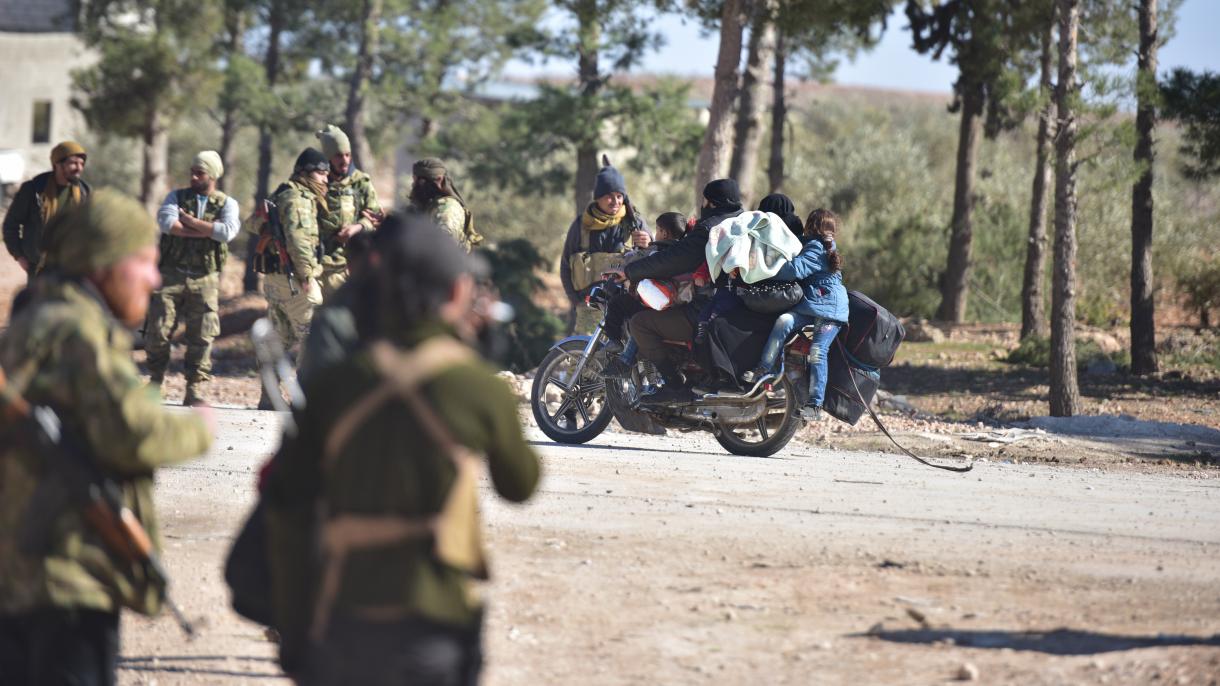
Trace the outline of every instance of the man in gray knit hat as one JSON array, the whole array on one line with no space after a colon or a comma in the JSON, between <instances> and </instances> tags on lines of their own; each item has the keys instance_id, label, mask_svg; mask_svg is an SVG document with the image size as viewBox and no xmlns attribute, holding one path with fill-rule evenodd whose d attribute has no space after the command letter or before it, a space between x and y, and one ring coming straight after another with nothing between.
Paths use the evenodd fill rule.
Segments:
<instances>
[{"instance_id":1,"label":"man in gray knit hat","mask_svg":"<svg viewBox=\"0 0 1220 686\"><path fill-rule=\"evenodd\" d=\"M237 201L216 189L216 182L225 172L218 152L201 151L191 163L189 186L170 192L156 215L161 234L159 264L162 286L152 294L144 333L150 382L159 389L170 360L170 340L179 323L184 324L186 348L185 362L186 390L184 405L194 405L207 401L203 391L211 377L211 345L220 330L218 309L220 274L228 254L227 245L241 229Z\"/></svg>"}]
</instances>

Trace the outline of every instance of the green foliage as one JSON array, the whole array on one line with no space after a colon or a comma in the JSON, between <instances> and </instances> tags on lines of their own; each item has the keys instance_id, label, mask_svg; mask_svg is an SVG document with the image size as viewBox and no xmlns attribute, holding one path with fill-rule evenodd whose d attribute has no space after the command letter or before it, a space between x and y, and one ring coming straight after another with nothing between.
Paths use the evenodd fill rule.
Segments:
<instances>
[{"instance_id":1,"label":"green foliage","mask_svg":"<svg viewBox=\"0 0 1220 686\"><path fill-rule=\"evenodd\" d=\"M516 316L507 332L511 342L510 356L506 363L510 370L519 372L534 368L546 354L550 347L561 335L565 325L555 316L534 304L534 295L544 286L536 272L546 266L547 261L531 243L520 238L496 245L495 249L479 251L491 263L493 280L503 299L515 308Z\"/></svg>"},{"instance_id":2,"label":"green foliage","mask_svg":"<svg viewBox=\"0 0 1220 686\"><path fill-rule=\"evenodd\" d=\"M615 162L637 172L663 170L676 176L687 176L692 172L701 134L698 121L689 105L689 86L670 80L664 80L637 93L627 86L607 85L594 97L587 97L574 87L542 84L537 99L469 111L464 118L442 131L430 148L452 159L464 162L469 177L481 187L494 187L534 196L556 194L569 187L575 172L575 150L582 145L591 145L599 149L631 149L633 156Z\"/></svg>"},{"instance_id":3,"label":"green foliage","mask_svg":"<svg viewBox=\"0 0 1220 686\"><path fill-rule=\"evenodd\" d=\"M1186 297L1187 304L1198 313L1201 327L1210 327L1213 323L1210 314L1212 310L1220 309L1220 261L1213 252L1209 257L1201 256L1177 276L1177 283Z\"/></svg>"},{"instance_id":4,"label":"green foliage","mask_svg":"<svg viewBox=\"0 0 1220 686\"><path fill-rule=\"evenodd\" d=\"M1049 338L1032 336L1022 341L1017 348L1010 352L1005 361L1012 364L1019 364L1039 368L1048 368L1050 364L1051 347ZM1119 366L1130 366L1129 352L1123 351L1117 354L1115 359L1104 353L1095 341L1078 337L1075 341L1075 355L1078 369L1084 369L1094 362L1108 360Z\"/></svg>"},{"instance_id":5,"label":"green foliage","mask_svg":"<svg viewBox=\"0 0 1220 686\"><path fill-rule=\"evenodd\" d=\"M1182 68L1174 70L1170 76L1160 87L1164 101L1163 116L1180 121L1186 130L1181 149L1184 156L1188 158L1183 165L1183 169L1188 178L1199 179L1220 176L1220 75L1207 71L1197 74Z\"/></svg>"},{"instance_id":6,"label":"green foliage","mask_svg":"<svg viewBox=\"0 0 1220 686\"><path fill-rule=\"evenodd\" d=\"M206 99L218 81L210 57L212 35L219 30L221 14L216 3L199 4L186 0L100 0L84 4L82 33L85 42L99 53L99 60L93 65L73 74L78 95L72 100L92 129L120 136L146 135L150 115L154 112L169 120L193 103Z\"/></svg>"},{"instance_id":7,"label":"green foliage","mask_svg":"<svg viewBox=\"0 0 1220 686\"><path fill-rule=\"evenodd\" d=\"M845 228L840 243L845 261L844 274L848 287L869 293L898 314L932 318L939 300L938 282L944 268L951 204L956 126L955 118L945 115L941 100L828 90L811 102L794 107L788 190L803 217L816 207L827 207L841 214ZM1129 298L1131 185L1138 172L1127 145L1114 143L1130 129L1128 117L1100 121L1091 148L1091 160L1079 172L1077 292L1079 317L1088 323L1107 326L1126 320ZM1034 121L979 147L975 213L975 237L971 288L979 295L970 299L967 319L974 321L1019 321L1030 186L1034 167L1033 133ZM1157 211L1157 240L1154 246L1154 271L1161 300L1173 300L1180 287L1177 277L1198 266L1220 240L1220 187L1183 180L1176 148L1181 131L1165 126L1160 132L1154 191Z\"/></svg>"}]
</instances>

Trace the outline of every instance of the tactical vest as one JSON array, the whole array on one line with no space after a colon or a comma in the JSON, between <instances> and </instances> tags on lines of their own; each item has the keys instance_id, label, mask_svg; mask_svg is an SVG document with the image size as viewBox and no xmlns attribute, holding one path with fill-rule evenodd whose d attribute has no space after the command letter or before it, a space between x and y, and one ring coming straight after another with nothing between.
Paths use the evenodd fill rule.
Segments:
<instances>
[{"instance_id":1,"label":"tactical vest","mask_svg":"<svg viewBox=\"0 0 1220 686\"><path fill-rule=\"evenodd\" d=\"M228 244L207 238L186 237L163 233L160 240L160 257L159 266L163 273L171 270L192 276L201 276L218 272L222 269L228 254ZM223 192L214 191L208 198L203 215L196 218L210 223L216 221L227 201L227 197ZM190 188L175 190L175 201L179 208L193 215L197 210L197 194Z\"/></svg>"},{"instance_id":2,"label":"tactical vest","mask_svg":"<svg viewBox=\"0 0 1220 686\"><path fill-rule=\"evenodd\" d=\"M343 227L354 223L359 219L360 211L364 209L362 199L357 197L355 189L358 178L353 175L338 183L328 183L326 196L329 210L319 217L319 238L324 254L331 254L341 250L343 246L334 238Z\"/></svg>"}]
</instances>

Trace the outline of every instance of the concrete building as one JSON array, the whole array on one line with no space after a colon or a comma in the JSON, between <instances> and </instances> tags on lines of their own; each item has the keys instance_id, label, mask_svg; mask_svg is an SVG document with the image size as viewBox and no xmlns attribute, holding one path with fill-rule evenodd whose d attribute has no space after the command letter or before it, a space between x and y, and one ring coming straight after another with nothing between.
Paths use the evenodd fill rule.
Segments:
<instances>
[{"instance_id":1,"label":"concrete building","mask_svg":"<svg viewBox=\"0 0 1220 686\"><path fill-rule=\"evenodd\" d=\"M0 183L10 183L31 177L50 168L49 156L51 148L59 141L84 137L86 127L83 117L71 105L72 71L91 64L93 58L76 33L78 0L0 0L0 147L0 151L13 151L4 156L4 175L20 174L21 179L2 178ZM24 161L24 170L14 170L17 157Z\"/></svg>"}]
</instances>

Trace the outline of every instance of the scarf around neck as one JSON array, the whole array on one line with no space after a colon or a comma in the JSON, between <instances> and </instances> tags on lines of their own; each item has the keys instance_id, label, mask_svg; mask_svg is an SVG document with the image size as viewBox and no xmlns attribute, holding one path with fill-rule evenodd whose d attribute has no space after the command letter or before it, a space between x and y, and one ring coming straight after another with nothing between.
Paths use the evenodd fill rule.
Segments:
<instances>
[{"instance_id":1,"label":"scarf around neck","mask_svg":"<svg viewBox=\"0 0 1220 686\"><path fill-rule=\"evenodd\" d=\"M42 219L44 226L61 209L66 209L80 203L82 198L81 187L79 183L71 182L65 187L60 187L52 174L42 192ZM64 207L60 207L60 195L65 195Z\"/></svg>"},{"instance_id":2,"label":"scarf around neck","mask_svg":"<svg viewBox=\"0 0 1220 686\"><path fill-rule=\"evenodd\" d=\"M327 191L327 184L315 181L304 174L299 174L294 176L294 181L307 188L313 193L316 203L323 212L329 212L329 207L326 199Z\"/></svg>"},{"instance_id":3,"label":"scarf around neck","mask_svg":"<svg viewBox=\"0 0 1220 686\"><path fill-rule=\"evenodd\" d=\"M627 204L625 203L619 208L618 212L612 215L604 212L594 202L589 205L586 211L581 218L581 224L583 229L590 231L600 231L621 224L625 218L627 213Z\"/></svg>"}]
</instances>

